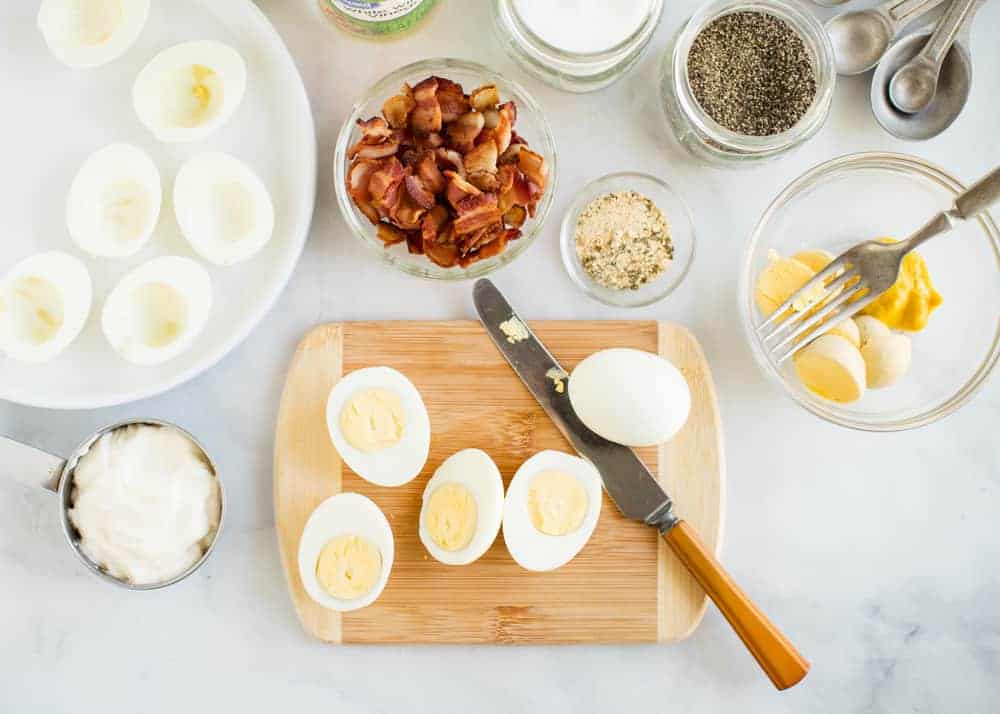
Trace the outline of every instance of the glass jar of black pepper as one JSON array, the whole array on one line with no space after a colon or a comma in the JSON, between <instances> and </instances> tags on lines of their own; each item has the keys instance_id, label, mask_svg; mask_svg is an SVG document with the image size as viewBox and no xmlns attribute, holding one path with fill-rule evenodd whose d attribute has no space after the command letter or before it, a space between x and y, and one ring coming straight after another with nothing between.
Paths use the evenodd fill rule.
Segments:
<instances>
[{"instance_id":1,"label":"glass jar of black pepper","mask_svg":"<svg viewBox=\"0 0 1000 714\"><path fill-rule=\"evenodd\" d=\"M750 163L776 157L804 143L818 132L829 114L836 76L832 46L819 20L800 2L781 0L716 0L698 10L673 38L663 58L659 78L661 99L670 128L682 146L696 157L720 165Z\"/></svg>"}]
</instances>

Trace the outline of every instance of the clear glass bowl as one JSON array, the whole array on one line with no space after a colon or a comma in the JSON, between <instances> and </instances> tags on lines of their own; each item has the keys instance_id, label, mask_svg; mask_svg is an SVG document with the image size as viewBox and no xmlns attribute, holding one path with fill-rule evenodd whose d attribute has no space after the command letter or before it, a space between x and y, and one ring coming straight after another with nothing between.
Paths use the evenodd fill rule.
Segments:
<instances>
[{"instance_id":1,"label":"clear glass bowl","mask_svg":"<svg viewBox=\"0 0 1000 714\"><path fill-rule=\"evenodd\" d=\"M695 249L695 231L691 213L687 205L671 186L657 177L641 173L621 172L607 175L592 181L580 190L567 210L561 226L560 248L565 268L575 283L589 296L603 303L617 307L640 307L660 301L670 294L685 278L693 261ZM574 233L579 215L591 201L599 196L618 191L635 191L646 196L658 206L668 223L674 250L673 260L663 274L635 290L613 290L597 283L583 267L576 249Z\"/></svg>"},{"instance_id":2,"label":"clear glass bowl","mask_svg":"<svg viewBox=\"0 0 1000 714\"><path fill-rule=\"evenodd\" d=\"M935 311L924 331L912 333L913 353L911 369L895 386L867 392L860 401L845 406L821 399L802 387L791 360L778 367L767 353L754 328L763 321L754 304L754 286L772 248L784 257L806 249L824 249L835 255L860 241L886 236L902 238L919 227L937 211L949 208L964 184L941 169L916 157L887 153L862 153L837 158L813 168L783 190L761 217L745 249L739 287L739 301L745 333L757 361L765 375L805 409L830 422L855 429L871 431L895 431L927 425L957 410L980 388L997 363L1000 347L1000 231L990 215L958 225L952 233L932 239L918 250L926 260L934 285L943 297L943 304Z\"/></svg>"},{"instance_id":3,"label":"clear glass bowl","mask_svg":"<svg viewBox=\"0 0 1000 714\"><path fill-rule=\"evenodd\" d=\"M659 84L661 101L668 123L679 143L696 157L708 162L725 166L757 162L777 157L799 146L817 133L829 115L836 79L833 49L824 27L811 10L801 4L780 0L716 0L699 9L676 34L664 54L660 69ZM764 12L787 22L802 38L813 59L817 88L812 104L800 120L788 130L771 136L748 136L731 131L717 122L701 108L690 86L687 66L688 56L694 40L704 28L719 17L742 11Z\"/></svg>"},{"instance_id":4,"label":"clear glass bowl","mask_svg":"<svg viewBox=\"0 0 1000 714\"><path fill-rule=\"evenodd\" d=\"M335 190L342 214L354 234L378 253L385 262L406 273L422 278L442 280L463 280L482 277L511 262L528 249L538 236L551 207L557 184L556 149L551 129L539 105L520 85L479 64L451 58L435 58L407 65L382 78L355 103L338 136L334 157L334 176ZM380 114L383 102L397 93L404 83L415 84L433 74L459 83L468 91L485 84L496 84L502 101L515 100L518 112L515 131L528 142L531 149L544 157L549 173L547 187L533 218L529 218L522 228L522 236L499 255L473 263L467 267L441 268L422 255L409 254L404 244L387 247L376 237L376 228L356 207L347 192L348 149L361 137L357 122Z\"/></svg>"},{"instance_id":5,"label":"clear glass bowl","mask_svg":"<svg viewBox=\"0 0 1000 714\"><path fill-rule=\"evenodd\" d=\"M558 89L578 93L594 91L607 86L618 80L636 64L643 54L659 23L664 7L664 0L649 0L649 7L643 20L631 35L618 44L605 50L587 53L565 51L548 43L531 30L518 13L514 0L493 0L495 31L501 44L512 58L528 73Z\"/></svg>"}]
</instances>

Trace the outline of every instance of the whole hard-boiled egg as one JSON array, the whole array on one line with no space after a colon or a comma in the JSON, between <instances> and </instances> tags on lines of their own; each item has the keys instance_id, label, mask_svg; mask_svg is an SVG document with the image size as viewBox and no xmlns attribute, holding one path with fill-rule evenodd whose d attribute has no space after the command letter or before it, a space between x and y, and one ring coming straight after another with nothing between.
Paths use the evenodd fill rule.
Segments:
<instances>
[{"instance_id":1,"label":"whole hard-boiled egg","mask_svg":"<svg viewBox=\"0 0 1000 714\"><path fill-rule=\"evenodd\" d=\"M504 490L500 472L491 458L480 449L465 449L452 455L440 465L425 487L419 523L419 536L429 553L437 560L448 565L465 565L478 559L490 548L499 531L503 514Z\"/></svg>"},{"instance_id":2,"label":"whole hard-boiled egg","mask_svg":"<svg viewBox=\"0 0 1000 714\"><path fill-rule=\"evenodd\" d=\"M219 152L206 152L194 156L184 163L176 177L173 195L176 216L182 232L196 252L211 263L226 266L248 259L259 251L271 237L274 227L274 210L270 196L262 181L246 164L227 154Z\"/></svg>"},{"instance_id":3,"label":"whole hard-boiled egg","mask_svg":"<svg viewBox=\"0 0 1000 714\"><path fill-rule=\"evenodd\" d=\"M74 68L88 68L105 64L120 56L135 42L147 21L151 0L43 0L38 13L37 24L47 44L54 55L65 64Z\"/></svg>"},{"instance_id":4,"label":"whole hard-boiled egg","mask_svg":"<svg viewBox=\"0 0 1000 714\"><path fill-rule=\"evenodd\" d=\"M160 140L166 142L185 142L201 140L228 121L242 100L246 87L246 65L240 54L233 48L219 41L187 41L164 50L155 56L140 72L133 86L133 101L135 110L143 124Z\"/></svg>"},{"instance_id":5,"label":"whole hard-boiled egg","mask_svg":"<svg viewBox=\"0 0 1000 714\"><path fill-rule=\"evenodd\" d=\"M608 440L632 447L643 447L664 443L673 437L683 426L687 419L691 404L690 390L684 377L669 361L657 355L635 349L615 348L596 352L579 363L570 376L568 392L574 411L589 429Z\"/></svg>"},{"instance_id":6,"label":"whole hard-boiled egg","mask_svg":"<svg viewBox=\"0 0 1000 714\"><path fill-rule=\"evenodd\" d=\"M430 423L426 408L417 389L405 375L390 367L372 367L354 371L341 378L331 391L327 403L327 424L332 442L347 466L365 480L380 486L397 486L407 483L420 473L428 458L430 442Z\"/></svg>"},{"instance_id":7,"label":"whole hard-boiled egg","mask_svg":"<svg viewBox=\"0 0 1000 714\"><path fill-rule=\"evenodd\" d=\"M0 351L15 360L36 363L49 361L64 350L80 333L90 312L92 297L92 282L86 267L79 259L61 252L53 251L33 255L23 260L10 269L0 285Z\"/></svg>"},{"instance_id":8,"label":"whole hard-boiled egg","mask_svg":"<svg viewBox=\"0 0 1000 714\"><path fill-rule=\"evenodd\" d=\"M113 143L95 152L86 159L73 180L68 196L66 220L69 232L74 241L89 254L102 257L122 257L134 254L144 246L152 235L158 219L162 200L162 192L159 171L151 159L141 148L125 143Z\"/></svg>"},{"instance_id":9,"label":"whole hard-boiled egg","mask_svg":"<svg viewBox=\"0 0 1000 714\"><path fill-rule=\"evenodd\" d=\"M394 543L390 525L379 507L367 497L356 493L340 493L325 500L313 511L306 523L299 543L298 560L300 577L306 593L319 604L330 609L344 612L363 608L376 600L385 588L394 560Z\"/></svg>"},{"instance_id":10,"label":"whole hard-boiled egg","mask_svg":"<svg viewBox=\"0 0 1000 714\"><path fill-rule=\"evenodd\" d=\"M146 262L124 276L106 299L102 316L102 327L108 342L125 359L138 365L152 365L165 362L184 352L201 332L207 322L212 304L212 288L210 276L200 264L188 257L164 256Z\"/></svg>"},{"instance_id":11,"label":"whole hard-boiled egg","mask_svg":"<svg viewBox=\"0 0 1000 714\"><path fill-rule=\"evenodd\" d=\"M602 482L599 474L593 465L579 457L560 452L548 450L532 456L517 470L508 487L503 510L503 537L509 553L518 564L530 571L549 571L562 566L575 557L587 543L598 522L602 503Z\"/></svg>"}]
</instances>

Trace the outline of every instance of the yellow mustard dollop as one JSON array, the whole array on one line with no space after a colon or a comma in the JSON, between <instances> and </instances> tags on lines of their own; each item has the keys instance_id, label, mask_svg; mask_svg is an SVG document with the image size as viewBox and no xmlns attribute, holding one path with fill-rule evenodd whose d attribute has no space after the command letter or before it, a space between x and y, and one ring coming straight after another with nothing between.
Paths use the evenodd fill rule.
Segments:
<instances>
[{"instance_id":1,"label":"yellow mustard dollop","mask_svg":"<svg viewBox=\"0 0 1000 714\"><path fill-rule=\"evenodd\" d=\"M914 251L910 251L903 259L899 275L893 286L864 309L863 313L876 318L891 328L908 331L920 331L926 327L930 314L942 304L942 297L933 287L926 262L922 256ZM882 239L890 243L892 239Z\"/></svg>"},{"instance_id":2,"label":"yellow mustard dollop","mask_svg":"<svg viewBox=\"0 0 1000 714\"><path fill-rule=\"evenodd\" d=\"M371 389L360 392L352 397L342 409L339 420L341 432L350 446L366 453L376 452L393 446L402 439L405 425L404 410L399 396L393 392L385 389Z\"/></svg>"},{"instance_id":3,"label":"yellow mustard dollop","mask_svg":"<svg viewBox=\"0 0 1000 714\"><path fill-rule=\"evenodd\" d=\"M378 581L382 571L382 560L381 553L375 545L360 536L352 534L345 534L333 538L323 547L317 563L316 574L322 588L333 597L344 600L351 600L359 598L371 591Z\"/></svg>"},{"instance_id":4,"label":"yellow mustard dollop","mask_svg":"<svg viewBox=\"0 0 1000 714\"><path fill-rule=\"evenodd\" d=\"M535 529L547 535L562 536L577 530L582 524L588 508L588 497L582 484L572 476L560 471L545 471L536 476L529 488L527 503L528 512Z\"/></svg>"},{"instance_id":5,"label":"yellow mustard dollop","mask_svg":"<svg viewBox=\"0 0 1000 714\"><path fill-rule=\"evenodd\" d=\"M457 483L446 483L436 489L431 495L425 511L425 528L432 539L438 546L447 551L457 551L467 546L471 541L476 529L478 513L476 500L468 489Z\"/></svg>"}]
</instances>

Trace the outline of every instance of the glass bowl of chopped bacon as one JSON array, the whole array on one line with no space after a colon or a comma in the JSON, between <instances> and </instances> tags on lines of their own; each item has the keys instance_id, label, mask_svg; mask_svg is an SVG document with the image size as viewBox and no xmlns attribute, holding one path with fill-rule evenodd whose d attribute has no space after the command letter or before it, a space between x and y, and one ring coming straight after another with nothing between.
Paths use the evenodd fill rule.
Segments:
<instances>
[{"instance_id":1,"label":"glass bowl of chopped bacon","mask_svg":"<svg viewBox=\"0 0 1000 714\"><path fill-rule=\"evenodd\" d=\"M411 275L430 279L459 280L480 277L514 260L534 242L550 210L556 182L556 154L552 132L538 104L522 87L481 65L461 60L442 58L412 63L379 80L354 106L339 135L335 151L335 187L342 213L353 232L390 264Z\"/></svg>"}]
</instances>

